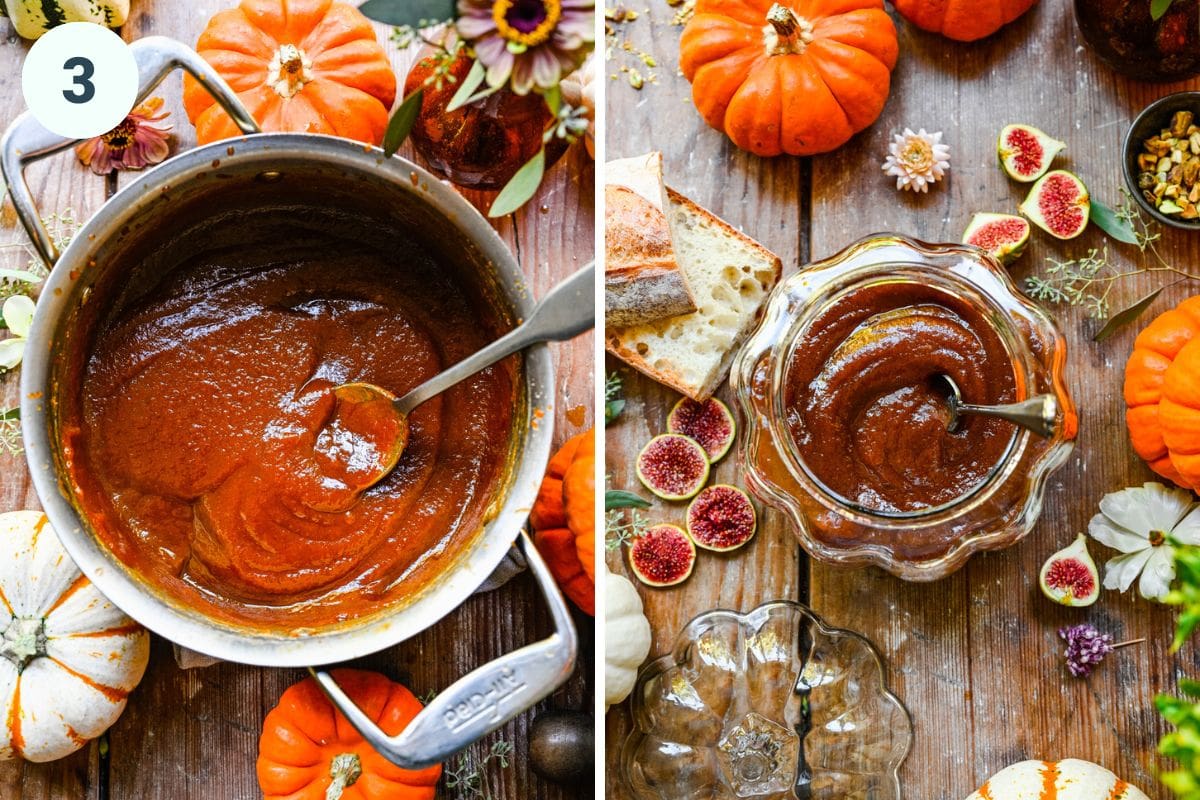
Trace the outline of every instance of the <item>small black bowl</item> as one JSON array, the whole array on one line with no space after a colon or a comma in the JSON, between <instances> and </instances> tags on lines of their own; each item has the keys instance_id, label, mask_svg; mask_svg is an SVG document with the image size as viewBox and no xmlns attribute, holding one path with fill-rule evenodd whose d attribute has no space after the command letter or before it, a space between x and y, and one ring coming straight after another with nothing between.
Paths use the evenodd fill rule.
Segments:
<instances>
[{"instance_id":1,"label":"small black bowl","mask_svg":"<svg viewBox=\"0 0 1200 800\"><path fill-rule=\"evenodd\" d=\"M1156 221L1172 227L1191 230L1200 229L1200 220L1182 220L1176 216L1161 214L1143 195L1137 184L1139 172L1137 161L1144 141L1160 133L1162 129L1169 127L1173 115L1178 111L1191 110L1200 125L1200 91L1183 91L1164 96L1147 106L1134 120L1125 137L1123 145L1123 173L1128 189L1141 209Z\"/></svg>"}]
</instances>

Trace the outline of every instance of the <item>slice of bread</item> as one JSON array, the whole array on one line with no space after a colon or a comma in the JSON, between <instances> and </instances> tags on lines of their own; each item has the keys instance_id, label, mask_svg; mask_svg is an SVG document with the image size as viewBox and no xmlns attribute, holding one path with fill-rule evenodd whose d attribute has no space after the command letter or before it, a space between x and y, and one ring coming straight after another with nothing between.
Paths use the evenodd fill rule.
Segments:
<instances>
[{"instance_id":1,"label":"slice of bread","mask_svg":"<svg viewBox=\"0 0 1200 800\"><path fill-rule=\"evenodd\" d=\"M699 309L695 312L639 325L623 327L606 325L606 349L648 376L698 401L708 398L724 379L737 349L758 323L767 297L782 273L781 259L705 209L668 187L668 217L677 261L685 273Z\"/></svg>"},{"instance_id":2,"label":"slice of bread","mask_svg":"<svg viewBox=\"0 0 1200 800\"><path fill-rule=\"evenodd\" d=\"M667 206L666 192L662 177L662 157L660 152L653 152L640 156L606 163L605 212L605 316L610 324L618 326L636 325L695 311L697 307L684 273L676 261L670 229L664 211Z\"/></svg>"},{"instance_id":3,"label":"slice of bread","mask_svg":"<svg viewBox=\"0 0 1200 800\"><path fill-rule=\"evenodd\" d=\"M696 306L683 273L676 260L666 215L639 194L624 186L610 184L605 187L605 320L613 326L629 326L696 311Z\"/></svg>"}]
</instances>

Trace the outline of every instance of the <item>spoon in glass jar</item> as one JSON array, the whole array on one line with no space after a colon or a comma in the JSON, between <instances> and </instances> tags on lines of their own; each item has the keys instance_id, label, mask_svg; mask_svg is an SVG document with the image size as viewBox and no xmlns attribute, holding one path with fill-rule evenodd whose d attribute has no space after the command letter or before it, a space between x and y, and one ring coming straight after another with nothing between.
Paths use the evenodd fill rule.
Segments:
<instances>
[{"instance_id":1,"label":"spoon in glass jar","mask_svg":"<svg viewBox=\"0 0 1200 800\"><path fill-rule=\"evenodd\" d=\"M952 433L956 431L962 414L973 414L1003 419L1025 428L1043 438L1050 438L1055 434L1059 413L1059 404L1054 394L1038 395L1017 403L994 405L981 405L965 403L958 386L951 376L939 373L933 380L945 390L950 414L947 430Z\"/></svg>"},{"instance_id":2,"label":"spoon in glass jar","mask_svg":"<svg viewBox=\"0 0 1200 800\"><path fill-rule=\"evenodd\" d=\"M590 263L550 290L521 324L490 344L399 397L379 386L364 382L346 383L333 388L336 404L333 416L318 436L318 449L347 454L352 463L345 466L355 472L354 482L361 490L374 485L395 467L408 441L408 417L415 408L468 377L533 344L570 339L594 327L594 264Z\"/></svg>"}]
</instances>

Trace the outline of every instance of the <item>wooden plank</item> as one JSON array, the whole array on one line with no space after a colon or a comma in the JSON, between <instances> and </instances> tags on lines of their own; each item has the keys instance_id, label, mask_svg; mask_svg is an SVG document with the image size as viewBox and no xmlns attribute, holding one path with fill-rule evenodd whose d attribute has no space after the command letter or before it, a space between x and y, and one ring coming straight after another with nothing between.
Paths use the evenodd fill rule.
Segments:
<instances>
[{"instance_id":1,"label":"wooden plank","mask_svg":"<svg viewBox=\"0 0 1200 800\"><path fill-rule=\"evenodd\" d=\"M108 796L220 800L258 796L254 767L261 720L287 686L305 675L300 670L270 670L227 664L185 671L176 666L169 644L156 636L150 668L121 720L109 733ZM548 633L550 622L530 577L522 576L500 590L472 598L439 625L408 642L354 664L383 671L423 694L443 688L472 668ZM501 236L517 254L538 294L582 264L593 249L592 166L579 146L550 171L540 192L525 210L493 222ZM589 797L591 792L552 786L533 776L528 764L526 741L529 722L544 707L591 709L593 629L590 619L577 615L584 655L571 681L537 709L521 716L498 734L516 746L509 770L491 764L485 781L495 799ZM95 745L79 755L51 765L0 764L0 796L17 800L98 796L100 776ZM592 337L581 337L573 342L552 347L561 391L555 417L555 445L592 424ZM121 34L128 40L151 34L169 35L193 45L209 15L230 3L218 0L190 4L186 14L149 0L136 4ZM31 184L41 201L56 209L60 197L80 197L79 218L84 220L103 202L103 182L83 172L70 154L31 170ZM0 51L0 106L6 119L23 105L19 89L20 64L27 47L10 35ZM8 509L37 504L22 461L0 456L0 499ZM179 74L173 74L158 91L172 115L175 152L194 146L194 133L181 108ZM414 55L386 44L401 81ZM6 203L3 226L8 238L23 239ZM485 211L495 193L467 192L468 199ZM16 379L5 381L6 402L16 402ZM388 29L378 26L384 40Z\"/></svg>"},{"instance_id":2,"label":"wooden plank","mask_svg":"<svg viewBox=\"0 0 1200 800\"><path fill-rule=\"evenodd\" d=\"M99 770L98 747L94 744L66 759L48 764L0 762L0 797L13 800L55 800L62 797L99 798ZM32 166L27 173L27 180L44 216L72 210L76 219L84 219L102 205L104 197L103 180L84 171L72 153L55 155ZM6 125L25 108L20 85L20 69L30 44L16 36L8 19L0 19L0 124ZM23 458L0 452L0 510L40 508ZM20 246L29 241L14 214L11 202L6 195L0 201L0 244L15 244L0 248L0 267L25 269L32 254ZM0 377L0 395L5 410L19 403L18 378L16 372Z\"/></svg>"},{"instance_id":3,"label":"wooden plank","mask_svg":"<svg viewBox=\"0 0 1200 800\"><path fill-rule=\"evenodd\" d=\"M789 272L801 257L805 200L800 196L801 164L794 160L766 161L735 150L721 134L705 126L691 106L689 85L678 73L678 27L672 23L676 10L663 2L635 7L638 19L616 26L607 43L612 56L606 64L607 150L610 159L639 155L655 148L663 151L666 183L775 251ZM632 579L643 600L653 633L651 659L670 650L676 633L694 616L713 607L747 610L772 599L800 599L804 579L798 550L782 516L768 509L761 514L755 540L728 556L701 552L690 580L675 588L653 589L636 582L621 551L608 552L609 569ZM627 404L620 418L606 429L606 471L612 488L630 489L648 495L635 476L634 461L641 447L655 435L665 432L667 414L680 396L608 356L605 370L621 375ZM627 703L610 710L606 717L606 797L625 798L617 773L618 753L631 728ZM645 513L650 522L682 523L686 504L658 501ZM710 483L745 484L732 453L714 467ZM656 75L635 91L622 67L637 69L643 75ZM732 407L727 385L717 395ZM658 65L651 69L638 54L647 54Z\"/></svg>"},{"instance_id":4,"label":"wooden plank","mask_svg":"<svg viewBox=\"0 0 1200 800\"><path fill-rule=\"evenodd\" d=\"M1081 435L1072 459L1051 481L1045 513L1030 537L1010 551L977 558L955 576L931 585L908 584L875 571L843 571L814 564L811 576L812 604L834 623L862 631L884 650L895 686L913 713L918 738L903 773L907 797L962 798L997 769L1022 758L1083 757L1110 767L1157 799L1168 797L1153 776L1166 766L1152 752L1164 727L1151 707L1154 692L1172 690L1178 672L1196 674L1200 662L1191 646L1177 659L1165 655L1174 617L1169 610L1107 591L1093 611L1065 610L1043 599L1036 585L1043 560L1085 528L1103 494L1153 478L1128 447L1120 391L1121 374L1137 325L1099 345L1089 341L1098 326L1077 309L1054 309L1071 346L1069 382L1082 413ZM1068 151L1057 164L1079 172L1096 196L1112 206L1120 202L1120 141L1132 116L1164 89L1119 80L1085 52L1065 4L1044 4L994 38L974 45L959 45L901 26L901 57L891 98L880 122L837 153L813 160L813 256L826 257L872 229L901 231L928 241L956 241L974 211L1013 211L1028 188L1008 181L995 162L995 139L1003 124L1026 121L1068 142ZM879 170L890 135L906 127L943 130L952 152L951 179L925 196L899 195ZM1122 650L1085 683L1066 673L1056 628L1086 620L1121 638L1149 636L1148 645ZM1060 243L1038 233L1012 274L1019 279L1042 270L1046 257L1071 258L1106 244L1094 229L1076 242ZM1197 263L1197 241L1169 232L1161 247L1167 258L1184 265ZM1159 282L1146 277L1118 290L1128 303ZM1152 311L1159 312L1196 289L1183 284L1164 294ZM1109 244L1118 266L1138 264L1136 249ZM1112 555L1094 546L1096 558Z\"/></svg>"}]
</instances>

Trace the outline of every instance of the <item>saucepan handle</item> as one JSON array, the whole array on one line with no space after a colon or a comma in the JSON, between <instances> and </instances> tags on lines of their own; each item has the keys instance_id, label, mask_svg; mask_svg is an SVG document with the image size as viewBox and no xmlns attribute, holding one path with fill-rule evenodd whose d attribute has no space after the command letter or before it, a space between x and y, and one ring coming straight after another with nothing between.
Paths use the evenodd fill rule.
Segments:
<instances>
[{"instance_id":1,"label":"saucepan handle","mask_svg":"<svg viewBox=\"0 0 1200 800\"><path fill-rule=\"evenodd\" d=\"M59 255L53 239L44 225L23 173L25 165L69 147L77 141L54 134L42 126L29 112L24 112L11 123L0 142L0 168L13 200L15 211L39 255L51 266ZM210 93L244 134L258 133L261 129L224 79L192 49L173 39L161 36L148 36L130 43L139 74L139 89L136 102L141 103L171 71L177 68L187 71Z\"/></svg>"},{"instance_id":2,"label":"saucepan handle","mask_svg":"<svg viewBox=\"0 0 1200 800\"><path fill-rule=\"evenodd\" d=\"M526 534L522 533L519 541L525 556L550 609L556 631L547 638L508 654L473 671L436 696L429 704L398 736L388 736L351 701L328 672L309 669L329 698L376 751L401 768L420 769L443 761L504 724L551 693L565 682L572 672L578 648L577 635L567 606L549 570Z\"/></svg>"}]
</instances>

